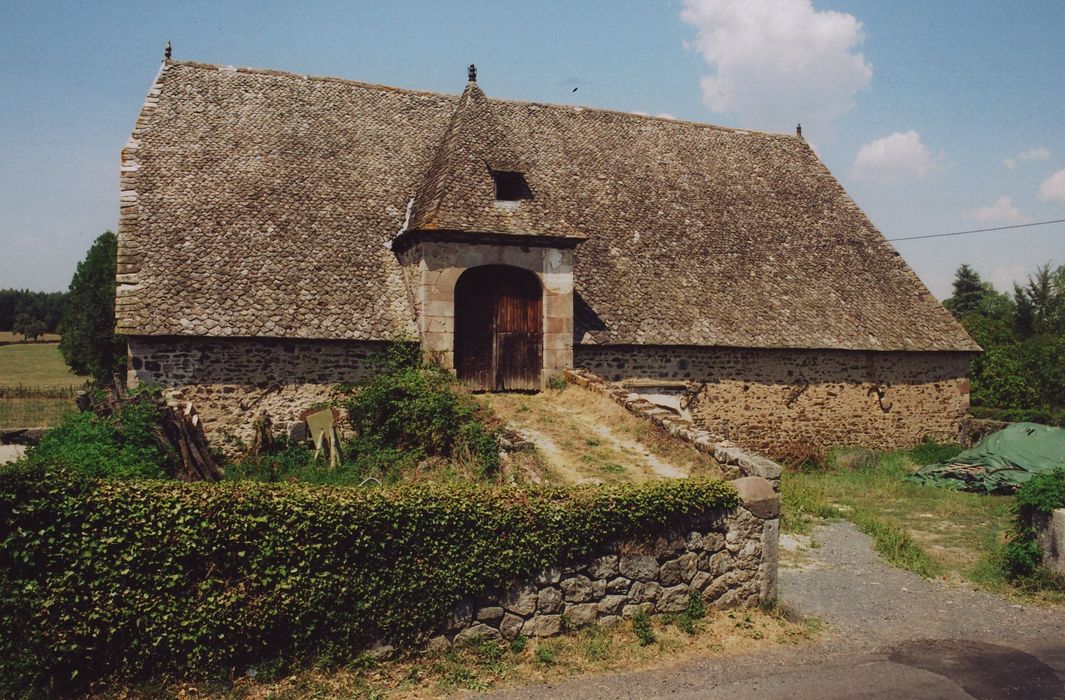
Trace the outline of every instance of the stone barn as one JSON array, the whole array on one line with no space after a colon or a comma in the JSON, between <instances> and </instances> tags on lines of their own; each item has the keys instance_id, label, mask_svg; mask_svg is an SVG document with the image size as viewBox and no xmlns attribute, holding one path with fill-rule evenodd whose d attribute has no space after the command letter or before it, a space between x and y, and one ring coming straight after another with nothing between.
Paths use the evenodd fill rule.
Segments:
<instances>
[{"instance_id":1,"label":"stone barn","mask_svg":"<svg viewBox=\"0 0 1065 700\"><path fill-rule=\"evenodd\" d=\"M770 452L797 441L892 447L954 437L968 406L967 363L979 348L919 281L800 136L772 134L590 108L487 99L472 67L461 96L424 92L331 78L166 59L122 153L117 302L117 330L129 339L129 381L159 384L172 401L193 401L211 438L249 435L254 416L264 412L282 427L339 382L357 380L391 340L409 339L477 390L538 390L568 367L583 368L668 404L679 398L695 422L744 446Z\"/></svg>"}]
</instances>

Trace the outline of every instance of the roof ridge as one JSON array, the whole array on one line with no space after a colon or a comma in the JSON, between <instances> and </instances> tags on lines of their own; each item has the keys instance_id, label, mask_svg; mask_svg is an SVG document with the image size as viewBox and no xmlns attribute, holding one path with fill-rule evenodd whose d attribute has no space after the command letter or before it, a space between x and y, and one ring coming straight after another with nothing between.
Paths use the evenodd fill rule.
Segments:
<instances>
[{"instance_id":1,"label":"roof ridge","mask_svg":"<svg viewBox=\"0 0 1065 700\"><path fill-rule=\"evenodd\" d=\"M463 93L453 93L400 87L339 77L263 68L215 64L193 61L169 59L167 65L182 66L201 69L282 77L346 84L370 89L452 99L460 99ZM496 98L484 96L489 102L510 104L521 106L532 106L580 112L585 111L619 115L640 120L647 120L708 128L727 132L785 139L792 141L799 140L793 134L738 127L731 127L707 122L676 118L663 117L609 108L504 98Z\"/></svg>"}]
</instances>

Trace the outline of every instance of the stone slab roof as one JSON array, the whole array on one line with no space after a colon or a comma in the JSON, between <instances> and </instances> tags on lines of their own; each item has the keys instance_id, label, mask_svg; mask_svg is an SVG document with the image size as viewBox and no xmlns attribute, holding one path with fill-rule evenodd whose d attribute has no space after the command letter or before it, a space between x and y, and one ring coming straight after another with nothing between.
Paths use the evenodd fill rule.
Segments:
<instances>
[{"instance_id":1,"label":"stone slab roof","mask_svg":"<svg viewBox=\"0 0 1065 700\"><path fill-rule=\"evenodd\" d=\"M980 349L933 297L802 139L594 109L487 99L475 85L460 97L296 74L167 61L151 89L123 155L117 308L119 331L126 334L297 337L331 339L384 340L416 334L413 304L389 241L406 228L586 237L577 249L575 318L578 343L713 345L760 347L973 351ZM493 160L525 173L534 197L501 214L491 202Z\"/></svg>"}]
</instances>

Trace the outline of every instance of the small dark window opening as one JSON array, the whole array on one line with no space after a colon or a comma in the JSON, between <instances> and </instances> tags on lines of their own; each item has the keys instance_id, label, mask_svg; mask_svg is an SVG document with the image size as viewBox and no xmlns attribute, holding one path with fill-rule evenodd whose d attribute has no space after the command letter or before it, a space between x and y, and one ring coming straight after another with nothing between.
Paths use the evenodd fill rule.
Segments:
<instances>
[{"instance_id":1,"label":"small dark window opening","mask_svg":"<svg viewBox=\"0 0 1065 700\"><path fill-rule=\"evenodd\" d=\"M495 200L500 201L515 201L532 198L532 193L522 173L507 171L492 171L495 187Z\"/></svg>"}]
</instances>

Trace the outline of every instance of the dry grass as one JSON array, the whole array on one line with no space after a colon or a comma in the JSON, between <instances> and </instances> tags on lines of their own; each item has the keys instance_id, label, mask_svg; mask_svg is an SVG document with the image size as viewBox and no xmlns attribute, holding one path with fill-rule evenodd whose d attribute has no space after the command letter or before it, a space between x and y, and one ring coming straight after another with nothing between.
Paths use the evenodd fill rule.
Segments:
<instances>
[{"instance_id":1,"label":"dry grass","mask_svg":"<svg viewBox=\"0 0 1065 700\"><path fill-rule=\"evenodd\" d=\"M23 336L9 331L0 331L0 344L15 343L24 343ZM57 343L61 337L58 334L46 333L32 343Z\"/></svg>"},{"instance_id":2,"label":"dry grass","mask_svg":"<svg viewBox=\"0 0 1065 700\"><path fill-rule=\"evenodd\" d=\"M658 641L642 646L628 621L609 631L590 628L556 638L523 640L515 644L489 643L441 654L418 654L406 659L382 663L367 661L332 670L304 670L278 680L262 678L276 669L259 670L257 680L245 676L224 687L184 684L107 693L106 697L257 698L423 698L556 681L579 675L668 667L689 659L750 653L774 645L803 643L815 637L820 629L819 620L793 621L779 611L746 610L726 612L710 611L690 635L682 631L665 616L653 619L652 628Z\"/></svg>"},{"instance_id":3,"label":"dry grass","mask_svg":"<svg viewBox=\"0 0 1065 700\"><path fill-rule=\"evenodd\" d=\"M70 371L60 355L57 343L36 343L0 346L0 386L19 386L51 388L82 386L87 378L79 376Z\"/></svg>"},{"instance_id":4,"label":"dry grass","mask_svg":"<svg viewBox=\"0 0 1065 700\"><path fill-rule=\"evenodd\" d=\"M661 432L648 422L635 417L605 397L576 387L570 387L562 391L547 391L536 395L494 394L480 397L495 413L512 426L532 437L537 444L547 471L557 480L568 483L641 482L654 479L694 475L719 478L721 474L716 462Z\"/></svg>"},{"instance_id":5,"label":"dry grass","mask_svg":"<svg viewBox=\"0 0 1065 700\"><path fill-rule=\"evenodd\" d=\"M21 428L53 425L62 416L75 410L72 396L58 397L56 393L80 388L88 378L76 375L67 368L60 354L56 343L0 345L0 389L19 387L18 397L0 397L0 428Z\"/></svg>"}]
</instances>

